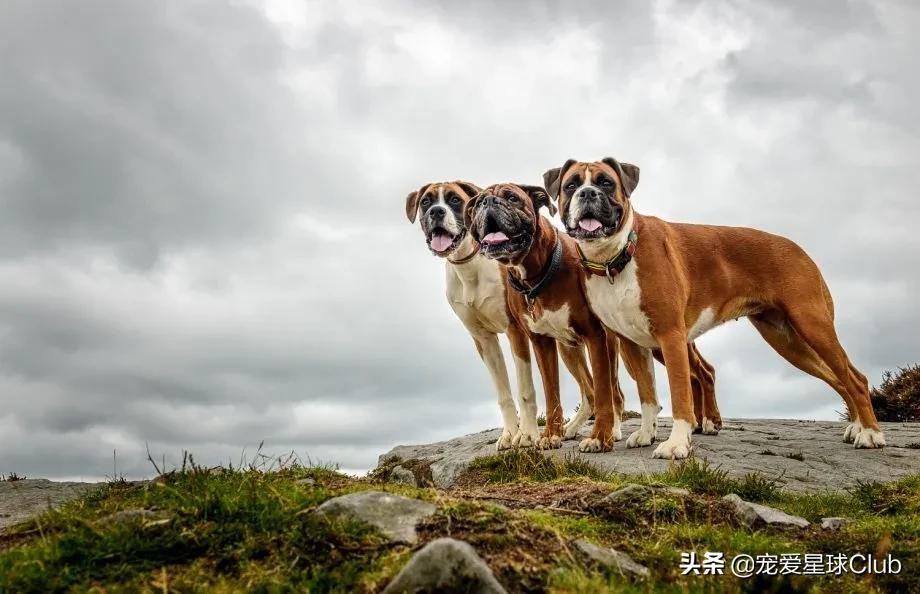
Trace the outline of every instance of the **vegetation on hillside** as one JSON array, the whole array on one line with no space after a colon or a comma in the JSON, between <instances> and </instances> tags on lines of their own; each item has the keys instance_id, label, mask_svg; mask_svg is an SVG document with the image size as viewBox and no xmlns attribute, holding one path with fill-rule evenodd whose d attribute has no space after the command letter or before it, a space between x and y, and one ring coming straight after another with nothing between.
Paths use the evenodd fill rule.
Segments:
<instances>
[{"instance_id":1,"label":"vegetation on hillside","mask_svg":"<svg viewBox=\"0 0 920 594\"><path fill-rule=\"evenodd\" d=\"M870 394L873 407L879 420L897 422L920 421L920 364L898 369L897 373L886 371L880 386L872 389Z\"/></svg>"},{"instance_id":2,"label":"vegetation on hillside","mask_svg":"<svg viewBox=\"0 0 920 594\"><path fill-rule=\"evenodd\" d=\"M866 483L846 494L803 495L783 492L778 485L753 474L740 480L692 459L658 476L628 477L601 472L576 455L559 460L528 451L514 451L478 460L453 490L418 489L382 482L383 472L360 480L329 469L289 464L274 470L187 467L145 483L111 482L97 492L0 535L0 592L308 592L377 592L385 586L420 546L445 534L471 543L509 591L598 592L803 592L906 591L920 583L920 476L885 485ZM722 551L728 558L738 553L870 553L888 551L903 562L899 575L823 577L775 576L744 580L729 576L681 576L679 568L680 552ZM383 490L435 502L439 511L419 527L420 542L414 546L392 545L368 528L347 522L331 522L310 512L329 498L363 489ZM837 532L814 526L803 530L749 529L736 520L720 496L730 492L818 522L825 516L847 516L855 521ZM572 539L584 539L621 550L651 570L652 579L636 580L611 573L573 554ZM626 505L611 507L602 498L628 482L679 486L690 494L666 491ZM111 520L122 510L150 510L124 522ZM402 460L403 467L422 469L424 465Z\"/></svg>"}]
</instances>

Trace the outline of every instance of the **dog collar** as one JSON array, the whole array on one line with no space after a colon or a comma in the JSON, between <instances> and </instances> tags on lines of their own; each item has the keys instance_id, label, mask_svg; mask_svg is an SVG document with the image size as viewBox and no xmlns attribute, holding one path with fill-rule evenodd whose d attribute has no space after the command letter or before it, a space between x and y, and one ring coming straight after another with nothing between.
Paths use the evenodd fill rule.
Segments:
<instances>
[{"instance_id":1,"label":"dog collar","mask_svg":"<svg viewBox=\"0 0 920 594\"><path fill-rule=\"evenodd\" d=\"M638 220L634 225L627 238L627 243L618 254L605 263L599 263L591 261L585 256L579 244L577 245L582 265L588 272L598 275L606 275L609 281L613 283L615 277L622 272L632 259L637 248L638 234Z\"/></svg>"},{"instance_id":2,"label":"dog collar","mask_svg":"<svg viewBox=\"0 0 920 594\"><path fill-rule=\"evenodd\" d=\"M529 308L532 308L536 298L546 287L561 267L562 259L562 244L556 231L556 241L553 252L543 271L539 281L530 288L521 280L516 277L509 267L508 274L508 282L513 289L524 296Z\"/></svg>"},{"instance_id":3,"label":"dog collar","mask_svg":"<svg viewBox=\"0 0 920 594\"><path fill-rule=\"evenodd\" d=\"M459 265L467 263L471 261L479 252L481 247L478 242L474 242L474 247L471 253L461 258L455 260L447 257L448 262L455 265Z\"/></svg>"}]
</instances>

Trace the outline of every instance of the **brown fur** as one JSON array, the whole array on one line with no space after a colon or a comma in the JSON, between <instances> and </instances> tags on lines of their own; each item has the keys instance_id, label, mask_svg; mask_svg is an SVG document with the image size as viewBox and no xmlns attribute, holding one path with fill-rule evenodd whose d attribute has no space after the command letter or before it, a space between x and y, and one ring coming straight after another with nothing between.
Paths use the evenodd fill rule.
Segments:
<instances>
[{"instance_id":1,"label":"brown fur","mask_svg":"<svg viewBox=\"0 0 920 594\"><path fill-rule=\"evenodd\" d=\"M545 178L554 189L564 188L574 176L605 174L619 181L614 198L625 210L615 236L582 245L587 256L601 263L613 257L620 249L613 238L622 235L632 213L639 236L635 258L641 292L641 309L649 319L652 333L667 366L674 420L695 421L688 355L688 332L707 309L713 311L715 324L747 316L772 347L795 366L825 381L844 398L852 419L875 431L880 429L870 402L866 379L849 360L835 333L833 301L817 266L799 246L786 238L750 228L674 223L636 213L625 190L638 183L638 167L630 174L612 158L592 163L569 161L562 169L548 171ZM559 211L565 214L570 199L564 190L559 195Z\"/></svg>"}]
</instances>

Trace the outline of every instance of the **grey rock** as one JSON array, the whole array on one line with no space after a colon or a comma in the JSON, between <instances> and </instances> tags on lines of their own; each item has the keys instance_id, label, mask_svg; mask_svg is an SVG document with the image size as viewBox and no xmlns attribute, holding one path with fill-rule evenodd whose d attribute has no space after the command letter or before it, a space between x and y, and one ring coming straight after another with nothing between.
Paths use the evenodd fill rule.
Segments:
<instances>
[{"instance_id":1,"label":"grey rock","mask_svg":"<svg viewBox=\"0 0 920 594\"><path fill-rule=\"evenodd\" d=\"M666 494L681 497L688 496L690 492L685 489L680 488L654 485L646 485L631 483L609 494L602 500L604 504L621 505L632 504L646 499L655 494Z\"/></svg>"},{"instance_id":2,"label":"grey rock","mask_svg":"<svg viewBox=\"0 0 920 594\"><path fill-rule=\"evenodd\" d=\"M821 519L821 528L829 530L838 530L844 528L852 522L850 519L842 517L826 517Z\"/></svg>"},{"instance_id":3,"label":"grey rock","mask_svg":"<svg viewBox=\"0 0 920 594\"><path fill-rule=\"evenodd\" d=\"M489 568L468 543L448 538L442 538L431 542L414 554L408 563L384 590L382 594L390 594L424 592L458 593L503 594L507 592L496 579Z\"/></svg>"},{"instance_id":4,"label":"grey rock","mask_svg":"<svg viewBox=\"0 0 920 594\"><path fill-rule=\"evenodd\" d=\"M608 548L599 546L583 540L578 540L573 543L575 547L587 557L593 561L611 569L615 570L622 574L643 577L647 577L651 574L648 568L634 561L630 556L623 552Z\"/></svg>"},{"instance_id":5,"label":"grey rock","mask_svg":"<svg viewBox=\"0 0 920 594\"><path fill-rule=\"evenodd\" d=\"M377 529L393 543L413 543L417 541L416 526L420 521L434 514L437 508L432 504L414 499L377 491L361 491L328 500L317 508L316 513L332 518L350 519L370 525Z\"/></svg>"},{"instance_id":6,"label":"grey rock","mask_svg":"<svg viewBox=\"0 0 920 594\"><path fill-rule=\"evenodd\" d=\"M765 525L779 527L795 527L802 528L807 527L811 524L803 518L791 515L777 509L743 500L736 494L730 494L722 498L734 506L736 514L747 526L754 527Z\"/></svg>"},{"instance_id":7,"label":"grey rock","mask_svg":"<svg viewBox=\"0 0 920 594\"><path fill-rule=\"evenodd\" d=\"M164 525L170 523L174 517L172 513L161 510L137 509L123 510L110 514L99 519L96 523L101 526L107 526L119 524L139 524L146 527Z\"/></svg>"},{"instance_id":8,"label":"grey rock","mask_svg":"<svg viewBox=\"0 0 920 594\"><path fill-rule=\"evenodd\" d=\"M418 487L417 481L413 472L401 466L395 466L391 471L389 479L392 482L413 487Z\"/></svg>"},{"instance_id":9,"label":"grey rock","mask_svg":"<svg viewBox=\"0 0 920 594\"><path fill-rule=\"evenodd\" d=\"M24 479L13 481L0 481L0 533L6 528L24 521L50 508L54 508L78 498L99 487L100 483L57 482L44 479Z\"/></svg>"},{"instance_id":10,"label":"grey rock","mask_svg":"<svg viewBox=\"0 0 920 594\"><path fill-rule=\"evenodd\" d=\"M704 460L726 472L731 478L742 479L748 474L754 473L779 482L784 489L797 492L844 492L861 480L890 481L920 472L920 450L897 446L920 442L920 423L880 423L890 447L877 450L857 450L842 441L845 424L840 422L779 419L726 419L719 435L693 435L694 457ZM489 430L437 443L397 447L382 456L383 460L395 455L404 460L423 460L431 463L432 480L437 488L450 488L475 458L494 454L494 444L501 430ZM598 454L579 454L577 439L564 442L562 448L545 452L547 456L579 455L604 470L630 475L645 476L667 471L671 462L650 457L657 443L649 447L626 448L624 442L618 442L613 452ZM780 448L804 453L804 462L781 456L762 456L761 452ZM671 428L671 418L659 417L658 442L665 440ZM637 418L623 422L624 439L638 429L640 422ZM582 436L591 432L591 423L581 430Z\"/></svg>"},{"instance_id":11,"label":"grey rock","mask_svg":"<svg viewBox=\"0 0 920 594\"><path fill-rule=\"evenodd\" d=\"M295 480L295 484L307 486L313 486L317 484L316 480L312 478L303 478L305 479L300 479L296 481Z\"/></svg>"}]
</instances>

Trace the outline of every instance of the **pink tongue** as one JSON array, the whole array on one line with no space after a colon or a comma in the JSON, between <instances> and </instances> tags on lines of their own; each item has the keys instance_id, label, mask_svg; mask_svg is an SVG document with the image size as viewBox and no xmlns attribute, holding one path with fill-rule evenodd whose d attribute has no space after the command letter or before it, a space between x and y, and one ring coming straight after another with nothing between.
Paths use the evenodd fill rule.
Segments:
<instances>
[{"instance_id":1,"label":"pink tongue","mask_svg":"<svg viewBox=\"0 0 920 594\"><path fill-rule=\"evenodd\" d=\"M586 231L591 232L601 228L601 223L595 219L583 219L578 222L580 228Z\"/></svg>"},{"instance_id":2,"label":"pink tongue","mask_svg":"<svg viewBox=\"0 0 920 594\"><path fill-rule=\"evenodd\" d=\"M491 244L496 244L504 242L509 240L508 236L503 232L493 232L488 234L482 239L482 243Z\"/></svg>"},{"instance_id":3,"label":"pink tongue","mask_svg":"<svg viewBox=\"0 0 920 594\"><path fill-rule=\"evenodd\" d=\"M452 243L453 239L450 235L442 234L437 234L432 237L430 245L434 250L438 252L442 252L449 248Z\"/></svg>"}]
</instances>

